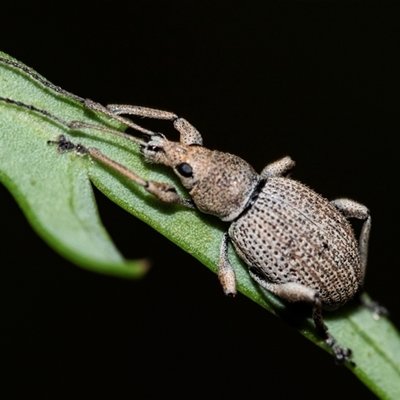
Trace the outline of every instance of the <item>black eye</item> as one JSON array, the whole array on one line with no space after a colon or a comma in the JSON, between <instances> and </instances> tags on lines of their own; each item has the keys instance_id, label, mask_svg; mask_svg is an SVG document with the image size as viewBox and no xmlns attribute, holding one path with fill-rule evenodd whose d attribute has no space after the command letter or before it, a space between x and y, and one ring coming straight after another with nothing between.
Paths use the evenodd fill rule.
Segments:
<instances>
[{"instance_id":1,"label":"black eye","mask_svg":"<svg viewBox=\"0 0 400 400\"><path fill-rule=\"evenodd\" d=\"M191 166L189 164L185 163L180 163L182 164L177 165L176 169L178 173L184 177L190 177L193 175L193 171Z\"/></svg>"}]
</instances>

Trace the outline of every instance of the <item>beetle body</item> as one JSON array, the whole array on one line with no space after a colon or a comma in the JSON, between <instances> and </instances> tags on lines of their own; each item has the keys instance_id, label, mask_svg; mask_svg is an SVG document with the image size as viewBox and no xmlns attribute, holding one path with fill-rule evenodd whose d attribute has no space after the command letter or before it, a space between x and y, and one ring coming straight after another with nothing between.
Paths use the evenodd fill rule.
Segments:
<instances>
[{"instance_id":1,"label":"beetle body","mask_svg":"<svg viewBox=\"0 0 400 400\"><path fill-rule=\"evenodd\" d=\"M181 204L218 217L230 223L228 231L224 234L220 249L218 276L226 296L236 295L236 283L235 272L228 258L228 245L231 240L241 259L248 265L250 276L263 287L288 302L306 302L312 306L312 316L319 334L331 348L338 364L350 361L351 350L337 344L335 339L330 335L322 317L322 308L334 309L352 299L362 286L366 267L371 218L367 207L348 199L340 199L330 202L306 186L286 176L295 164L289 156L268 165L258 174L251 165L236 155L204 148L200 134L190 123L170 112L128 105L111 105L104 107L89 100L84 100L85 106L108 115L141 132L145 136L144 140L133 137L128 138L139 143L145 161L165 165L172 168L188 191L191 199L180 197L174 185L146 180L96 149L75 145L63 136L56 141L60 152L74 150L80 154L90 156L95 160L113 169L144 188L161 201ZM151 132L120 116L120 114L171 120L180 134L180 142L169 141L163 134ZM364 221L358 244L347 218L359 218ZM93 128L121 135L121 132L75 121L68 124L69 129ZM386 309L375 307L374 312L383 314Z\"/></svg>"},{"instance_id":2,"label":"beetle body","mask_svg":"<svg viewBox=\"0 0 400 400\"><path fill-rule=\"evenodd\" d=\"M229 230L229 235L237 252L255 275L273 285L279 285L287 283L296 283L315 290L318 294L323 307L332 309L344 304L359 291L362 281L361 265L358 245L350 225L344 216L324 198L299 182L283 177L272 177L266 181L254 204L237 220L232 223Z\"/></svg>"},{"instance_id":3,"label":"beetle body","mask_svg":"<svg viewBox=\"0 0 400 400\"><path fill-rule=\"evenodd\" d=\"M339 346L329 333L322 317L322 308L335 309L352 299L361 289L365 274L371 219L367 207L348 199L340 199L330 202L303 184L286 176L295 164L289 156L267 165L259 175L252 166L238 156L208 149L202 146L201 134L186 121L170 113L167 119L171 119L181 135L180 142L171 142L161 134L154 134L141 148L146 161L167 165L173 169L191 196L191 200L185 200L180 197L173 186L151 182L146 182L145 188L163 201L175 202L194 207L203 212L215 215L224 221L231 222L221 244L218 275L226 295L236 295L235 273L228 259L228 243L232 242L237 253L248 266L251 277L263 287L288 302L305 302L312 305L312 316L320 334L332 349L338 364L348 360L351 353L349 349ZM353 217L364 221L358 242L347 219ZM138 115L136 107L110 105L110 111ZM151 110L145 111L141 110L139 115L165 117L165 112Z\"/></svg>"}]
</instances>

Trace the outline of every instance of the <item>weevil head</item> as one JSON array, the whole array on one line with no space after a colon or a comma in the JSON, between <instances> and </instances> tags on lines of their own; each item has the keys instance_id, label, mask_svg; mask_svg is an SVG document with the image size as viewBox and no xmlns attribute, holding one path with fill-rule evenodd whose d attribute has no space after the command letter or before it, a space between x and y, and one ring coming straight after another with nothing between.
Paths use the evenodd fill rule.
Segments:
<instances>
[{"instance_id":1,"label":"weevil head","mask_svg":"<svg viewBox=\"0 0 400 400\"><path fill-rule=\"evenodd\" d=\"M261 179L254 169L246 161L232 154L211 150L199 145L189 145L167 140L165 136L161 135L153 138L142 149L146 161L163 164L171 167L180 179L184 187L189 190L190 196L200 211L218 216L225 221L230 221L234 219L244 210Z\"/></svg>"}]
</instances>

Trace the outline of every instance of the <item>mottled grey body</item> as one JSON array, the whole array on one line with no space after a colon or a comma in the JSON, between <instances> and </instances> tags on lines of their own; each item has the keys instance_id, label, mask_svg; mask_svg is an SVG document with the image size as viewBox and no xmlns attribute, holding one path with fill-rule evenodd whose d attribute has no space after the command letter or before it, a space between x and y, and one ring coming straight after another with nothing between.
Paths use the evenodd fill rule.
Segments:
<instances>
[{"instance_id":1,"label":"mottled grey body","mask_svg":"<svg viewBox=\"0 0 400 400\"><path fill-rule=\"evenodd\" d=\"M228 243L232 242L238 254L248 266L250 276L261 286L288 302L305 302L312 305L312 317L321 336L332 349L338 364L348 360L352 351L338 345L322 319L322 308L332 309L344 304L354 297L362 285L366 267L371 218L367 207L348 199L340 199L330 202L304 185L286 177L295 163L289 156L267 165L259 175L251 165L236 155L203 148L201 134L185 120L170 112L126 105L110 105L106 108L90 101L84 101L87 107L107 114L128 124L131 128L138 129L136 124L122 118L119 114L127 114L171 120L180 134L180 142L169 141L164 135L139 128L142 133L148 135L148 140L132 139L139 142L146 162L163 164L172 168L190 194L191 200L180 196L173 185L145 180L95 149L86 149L86 154L124 175L164 202L177 203L214 215L230 223L230 228L224 235L221 245L218 267L218 276L225 294L233 297L236 293L236 281L235 272L228 258ZM346 218L358 218L364 221L358 243ZM94 126L74 122L73 128ZM59 148L65 148L65 138L59 143ZM78 151L82 155L82 146Z\"/></svg>"},{"instance_id":2,"label":"mottled grey body","mask_svg":"<svg viewBox=\"0 0 400 400\"><path fill-rule=\"evenodd\" d=\"M354 236L352 228L344 216L324 198L301 183L284 177L269 178L254 204L236 221L230 225L229 235L237 252L254 273L274 284L294 282L316 290L324 308L334 308L345 303L354 296L361 286L362 278L358 244Z\"/></svg>"}]
</instances>

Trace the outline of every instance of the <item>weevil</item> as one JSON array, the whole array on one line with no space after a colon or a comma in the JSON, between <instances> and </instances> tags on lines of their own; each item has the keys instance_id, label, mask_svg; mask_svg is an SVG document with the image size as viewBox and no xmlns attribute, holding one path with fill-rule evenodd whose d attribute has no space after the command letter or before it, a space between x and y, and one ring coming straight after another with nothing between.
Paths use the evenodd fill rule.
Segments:
<instances>
[{"instance_id":1,"label":"weevil","mask_svg":"<svg viewBox=\"0 0 400 400\"><path fill-rule=\"evenodd\" d=\"M170 112L144 107L111 104L106 107L87 99L81 98L53 85L18 63L2 58L3 62L22 70L50 88L81 102L87 108L108 115L141 133L136 137L111 129L78 121L66 122L44 110L7 98L0 99L35 111L55 120L71 129L91 128L122 136L139 144L145 161L171 167L189 193L190 199L182 198L172 184L146 180L117 162L109 158L98 149L75 144L63 136L49 143L56 144L59 152L72 151L86 155L116 171L142 187L163 202L180 204L217 217L230 224L221 242L218 269L218 276L226 296L236 296L235 272L228 258L228 246L230 241L241 259L246 263L251 277L262 287L289 303L302 302L312 305L312 318L321 337L332 350L337 363L351 362L351 350L339 345L329 332L322 318L322 309L333 310L343 305L359 294L362 288L366 269L371 220L369 210L363 205L346 198L329 201L303 184L287 176L295 164L289 156L267 165L259 174L248 162L238 156L204 147L201 134L186 120ZM130 115L171 121L180 135L179 142L170 141L161 133L156 133L142 127L121 115ZM358 241L347 218L356 218L363 221ZM385 309L373 302L375 314L386 314Z\"/></svg>"}]
</instances>

